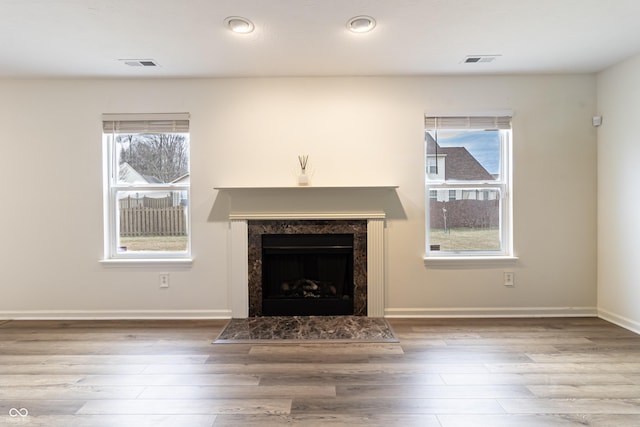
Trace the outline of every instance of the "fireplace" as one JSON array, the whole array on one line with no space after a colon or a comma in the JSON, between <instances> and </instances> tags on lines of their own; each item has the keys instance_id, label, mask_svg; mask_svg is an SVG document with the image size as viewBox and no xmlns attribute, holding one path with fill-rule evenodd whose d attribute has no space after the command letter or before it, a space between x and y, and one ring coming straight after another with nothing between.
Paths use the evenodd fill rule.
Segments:
<instances>
[{"instance_id":1,"label":"fireplace","mask_svg":"<svg viewBox=\"0 0 640 427\"><path fill-rule=\"evenodd\" d=\"M248 224L248 316L293 315L367 315L367 220L250 220Z\"/></svg>"},{"instance_id":2,"label":"fireplace","mask_svg":"<svg viewBox=\"0 0 640 427\"><path fill-rule=\"evenodd\" d=\"M228 292L230 308L229 315L234 318L262 316L262 234L352 234L354 239L353 246L353 312L358 316L383 317L385 308L385 221L388 209L401 217L402 208L397 199L394 186L367 186L355 187L216 187L220 192L216 200L212 214L216 218L229 220L229 259Z\"/></svg>"},{"instance_id":3,"label":"fireplace","mask_svg":"<svg viewBox=\"0 0 640 427\"><path fill-rule=\"evenodd\" d=\"M262 315L267 316L312 315L352 315L354 311L353 300L353 269L354 239L353 234L262 234Z\"/></svg>"}]
</instances>

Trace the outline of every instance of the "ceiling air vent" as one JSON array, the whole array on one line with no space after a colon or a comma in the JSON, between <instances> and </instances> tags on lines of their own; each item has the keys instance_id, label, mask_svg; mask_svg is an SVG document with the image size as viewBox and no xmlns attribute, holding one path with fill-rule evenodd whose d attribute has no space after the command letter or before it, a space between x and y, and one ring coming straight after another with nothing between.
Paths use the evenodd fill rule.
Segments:
<instances>
[{"instance_id":1,"label":"ceiling air vent","mask_svg":"<svg viewBox=\"0 0 640 427\"><path fill-rule=\"evenodd\" d=\"M124 63L126 65L134 67L154 67L158 66L157 62L151 59L121 59L120 61Z\"/></svg>"},{"instance_id":2,"label":"ceiling air vent","mask_svg":"<svg viewBox=\"0 0 640 427\"><path fill-rule=\"evenodd\" d=\"M470 56L466 56L463 61L463 63L475 64L476 63L489 63L494 61L501 55L472 55Z\"/></svg>"}]
</instances>

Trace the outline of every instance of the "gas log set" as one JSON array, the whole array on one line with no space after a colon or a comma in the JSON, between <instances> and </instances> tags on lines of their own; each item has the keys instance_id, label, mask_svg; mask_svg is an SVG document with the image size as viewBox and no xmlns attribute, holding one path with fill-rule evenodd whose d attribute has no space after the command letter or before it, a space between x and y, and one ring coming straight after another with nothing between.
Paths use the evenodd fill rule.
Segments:
<instances>
[{"instance_id":1,"label":"gas log set","mask_svg":"<svg viewBox=\"0 0 640 427\"><path fill-rule=\"evenodd\" d=\"M289 298L294 297L312 298L331 297L336 297L337 293L336 287L332 283L309 279L301 279L291 282L284 282L279 286L283 297Z\"/></svg>"}]
</instances>

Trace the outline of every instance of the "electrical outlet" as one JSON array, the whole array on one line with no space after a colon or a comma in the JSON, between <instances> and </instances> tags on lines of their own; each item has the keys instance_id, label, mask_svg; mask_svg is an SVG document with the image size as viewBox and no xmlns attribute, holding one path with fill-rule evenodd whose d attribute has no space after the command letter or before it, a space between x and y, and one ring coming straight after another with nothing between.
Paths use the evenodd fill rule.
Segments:
<instances>
[{"instance_id":1,"label":"electrical outlet","mask_svg":"<svg viewBox=\"0 0 640 427\"><path fill-rule=\"evenodd\" d=\"M512 272L505 272L503 273L504 281L504 286L509 287L514 287L515 285L515 280L514 273Z\"/></svg>"},{"instance_id":2,"label":"electrical outlet","mask_svg":"<svg viewBox=\"0 0 640 427\"><path fill-rule=\"evenodd\" d=\"M168 288L170 279L169 273L161 273L159 276L159 284L160 288Z\"/></svg>"}]
</instances>

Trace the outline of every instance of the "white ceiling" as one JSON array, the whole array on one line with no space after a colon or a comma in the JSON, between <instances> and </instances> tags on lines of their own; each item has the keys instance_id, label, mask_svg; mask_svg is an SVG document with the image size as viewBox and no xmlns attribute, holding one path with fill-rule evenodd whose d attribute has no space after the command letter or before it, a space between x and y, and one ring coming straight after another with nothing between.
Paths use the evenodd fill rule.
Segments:
<instances>
[{"instance_id":1,"label":"white ceiling","mask_svg":"<svg viewBox=\"0 0 640 427\"><path fill-rule=\"evenodd\" d=\"M640 52L640 0L0 0L0 77L173 77L392 75L529 73L587 73L596 72ZM234 35L223 26L223 20L232 14L252 19L257 29L249 35ZM373 16L378 22L374 31L366 34L351 34L344 25L349 18L363 14ZM120 59L153 59L161 66L153 68L131 67L123 64ZM492 63L463 64L466 55L502 55Z\"/></svg>"}]
</instances>

